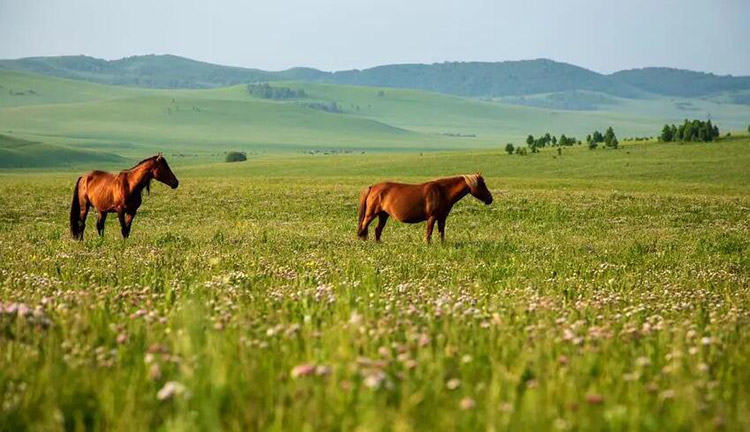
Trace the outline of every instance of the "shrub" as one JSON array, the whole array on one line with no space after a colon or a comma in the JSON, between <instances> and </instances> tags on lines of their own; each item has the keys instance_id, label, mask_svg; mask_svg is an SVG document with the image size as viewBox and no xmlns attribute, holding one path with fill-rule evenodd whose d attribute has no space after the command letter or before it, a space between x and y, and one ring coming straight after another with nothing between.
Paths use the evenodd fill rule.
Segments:
<instances>
[{"instance_id":1,"label":"shrub","mask_svg":"<svg viewBox=\"0 0 750 432\"><path fill-rule=\"evenodd\" d=\"M514 145L511 143L507 143L505 147L505 151L510 155L512 155L514 151Z\"/></svg>"},{"instance_id":2,"label":"shrub","mask_svg":"<svg viewBox=\"0 0 750 432\"><path fill-rule=\"evenodd\" d=\"M246 161L247 159L246 153L244 152L231 151L226 154L225 162L237 162Z\"/></svg>"}]
</instances>

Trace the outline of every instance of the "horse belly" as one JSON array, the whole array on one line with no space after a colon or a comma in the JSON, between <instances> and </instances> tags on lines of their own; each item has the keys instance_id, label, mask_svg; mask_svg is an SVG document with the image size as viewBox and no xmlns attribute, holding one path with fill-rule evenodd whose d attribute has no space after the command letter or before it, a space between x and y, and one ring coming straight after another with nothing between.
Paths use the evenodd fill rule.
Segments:
<instances>
[{"instance_id":1,"label":"horse belly","mask_svg":"<svg viewBox=\"0 0 750 432\"><path fill-rule=\"evenodd\" d=\"M117 203L116 202L113 191L109 188L99 186L101 187L90 188L87 192L88 199L97 210L105 212L112 212L116 210Z\"/></svg>"},{"instance_id":2,"label":"horse belly","mask_svg":"<svg viewBox=\"0 0 750 432\"><path fill-rule=\"evenodd\" d=\"M407 223L418 223L426 220L425 207L423 199L414 199L414 197L405 196L403 197L392 197L392 199L387 200L384 206L384 210L395 219L400 222Z\"/></svg>"}]
</instances>

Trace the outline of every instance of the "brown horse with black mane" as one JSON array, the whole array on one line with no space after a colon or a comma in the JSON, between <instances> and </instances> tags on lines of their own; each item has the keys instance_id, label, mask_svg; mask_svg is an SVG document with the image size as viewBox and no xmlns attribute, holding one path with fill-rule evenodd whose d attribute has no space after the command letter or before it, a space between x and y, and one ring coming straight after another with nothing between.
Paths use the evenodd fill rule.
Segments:
<instances>
[{"instance_id":1,"label":"brown horse with black mane","mask_svg":"<svg viewBox=\"0 0 750 432\"><path fill-rule=\"evenodd\" d=\"M122 171L116 174L100 171L92 171L78 178L73 194L70 215L70 230L73 237L82 241L85 227L85 221L90 207L94 207L98 212L97 228L99 235L103 236L106 218L108 213L117 213L121 226L121 232L124 239L129 236L132 222L142 201L142 192L144 188L150 191L150 182L155 179L169 186L173 189L177 188L179 183L163 156L160 154L143 160L130 169Z\"/></svg>"},{"instance_id":2,"label":"brown horse with black mane","mask_svg":"<svg viewBox=\"0 0 750 432\"><path fill-rule=\"evenodd\" d=\"M445 241L445 227L446 219L455 203L468 194L472 195L488 205L492 203L493 198L480 173L439 179L418 185L387 182L374 185L364 189L361 194L359 204L359 213L358 236L365 241L368 236L368 227L375 217L379 218L375 233L375 239L379 242L383 230L389 216L393 216L396 220L407 223L415 223L427 221L426 232L426 242L430 242L435 222L437 222L442 241Z\"/></svg>"}]
</instances>

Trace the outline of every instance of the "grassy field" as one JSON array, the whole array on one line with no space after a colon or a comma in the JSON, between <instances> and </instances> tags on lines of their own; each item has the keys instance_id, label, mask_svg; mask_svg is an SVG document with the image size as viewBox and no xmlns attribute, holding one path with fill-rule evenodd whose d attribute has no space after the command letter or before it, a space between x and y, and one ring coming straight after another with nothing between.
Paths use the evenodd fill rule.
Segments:
<instances>
[{"instance_id":1,"label":"grassy field","mask_svg":"<svg viewBox=\"0 0 750 432\"><path fill-rule=\"evenodd\" d=\"M750 115L750 106L696 100L679 106L691 112L674 108L680 102L666 99L633 101L622 99L597 111L568 111L537 108L409 90L287 82L272 85L304 89L307 97L297 100L267 100L250 96L244 86L202 90L159 90L110 86L10 71L0 71L0 133L7 138L0 140L0 168L78 166L94 161L141 160L144 154L159 151L188 163L199 164L221 160L226 151L243 151L256 154L319 152L404 152L498 148L510 141L520 145L528 134L538 135L546 132L576 136L581 139L594 130L613 126L619 137L657 135L665 122L681 122L684 117L697 118L711 117L724 130L745 129ZM300 104L336 102L342 113L331 113L305 107ZM35 144L13 147L7 143L12 140L23 140Z\"/></svg>"},{"instance_id":2,"label":"grassy field","mask_svg":"<svg viewBox=\"0 0 750 432\"><path fill-rule=\"evenodd\" d=\"M136 218L130 240L120 240L116 219L110 217L105 238L96 238L92 217L82 244L67 238L67 213L76 173L1 172L0 178L0 430L454 430L749 430L750 422L750 140L746 138L707 144L626 144L620 150L551 149L529 156L504 155L500 150L418 154L364 154L252 158L244 163L197 166L182 160L169 160L181 182L177 191L155 185ZM362 186L384 179L415 181L482 169L496 200L489 208L470 197L459 203L447 223L447 243L422 243L424 225L388 224L381 244L356 240L356 200Z\"/></svg>"}]
</instances>

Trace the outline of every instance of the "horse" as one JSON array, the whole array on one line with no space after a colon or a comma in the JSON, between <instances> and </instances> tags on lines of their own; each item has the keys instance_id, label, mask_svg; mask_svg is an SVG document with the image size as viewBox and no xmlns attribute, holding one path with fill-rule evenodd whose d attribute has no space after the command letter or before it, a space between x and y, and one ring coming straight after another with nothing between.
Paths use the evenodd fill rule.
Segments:
<instances>
[{"instance_id":1,"label":"horse","mask_svg":"<svg viewBox=\"0 0 750 432\"><path fill-rule=\"evenodd\" d=\"M70 232L74 239L82 240L85 228L86 217L90 208L94 207L98 213L98 219L96 225L99 235L103 237L106 218L108 213L117 213L120 222L122 238L129 238L132 222L142 202L142 192L144 188L150 192L150 183L154 179L167 185L174 189L178 187L179 181L171 170L165 158L159 153L140 162L130 169L122 171L116 174L102 171L91 171L78 178L73 193L70 212Z\"/></svg>"},{"instance_id":2,"label":"horse","mask_svg":"<svg viewBox=\"0 0 750 432\"><path fill-rule=\"evenodd\" d=\"M386 182L373 185L362 190L359 201L359 212L358 235L363 241L368 239L368 225L377 217L378 224L375 230L375 240L380 241L381 235L389 216L393 216L396 220L406 223L416 223L427 221L426 227L425 242L430 243L435 222L437 222L441 240L445 242L445 228L446 220L452 208L460 199L469 194L488 205L494 201L481 174L472 174L438 179L420 184L409 184Z\"/></svg>"}]
</instances>

